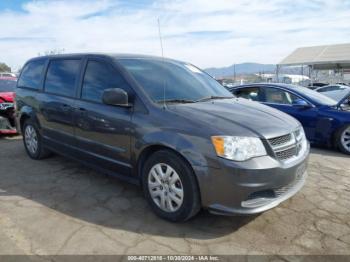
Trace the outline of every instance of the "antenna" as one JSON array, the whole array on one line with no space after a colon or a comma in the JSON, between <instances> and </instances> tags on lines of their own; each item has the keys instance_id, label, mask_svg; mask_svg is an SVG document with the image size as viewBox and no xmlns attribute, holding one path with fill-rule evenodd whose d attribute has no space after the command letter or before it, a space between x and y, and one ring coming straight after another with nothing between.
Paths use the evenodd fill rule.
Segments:
<instances>
[{"instance_id":1,"label":"antenna","mask_svg":"<svg viewBox=\"0 0 350 262\"><path fill-rule=\"evenodd\" d=\"M164 59L163 45L161 31L160 24L160 20L159 18L157 19L158 23L158 30L160 42L161 50L162 58Z\"/></svg>"},{"instance_id":2,"label":"antenna","mask_svg":"<svg viewBox=\"0 0 350 262\"><path fill-rule=\"evenodd\" d=\"M158 24L158 31L160 43L161 49L162 61L164 65L164 57L163 44L161 32L160 21L159 16L157 20ZM163 105L164 109L166 107L165 98L165 87L166 83L164 79L163 84Z\"/></svg>"}]
</instances>

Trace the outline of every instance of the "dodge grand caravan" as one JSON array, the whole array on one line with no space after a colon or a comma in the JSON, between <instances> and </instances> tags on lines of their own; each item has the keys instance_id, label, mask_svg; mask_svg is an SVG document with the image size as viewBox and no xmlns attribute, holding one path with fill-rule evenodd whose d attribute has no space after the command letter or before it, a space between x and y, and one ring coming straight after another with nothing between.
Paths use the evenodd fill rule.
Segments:
<instances>
[{"instance_id":1,"label":"dodge grand caravan","mask_svg":"<svg viewBox=\"0 0 350 262\"><path fill-rule=\"evenodd\" d=\"M30 60L24 66L18 82L16 101L18 130L22 132L26 153L33 159L42 159L55 152L77 160L103 173L113 175L141 185L147 200L156 214L171 221L184 221L195 215L203 207L216 214L252 214L262 212L276 206L293 195L302 188L306 178L306 167L309 151L309 146L302 127L295 119L281 112L258 103L235 97L215 80L193 65L175 60L144 56L129 55L72 54L35 58Z\"/></svg>"}]
</instances>

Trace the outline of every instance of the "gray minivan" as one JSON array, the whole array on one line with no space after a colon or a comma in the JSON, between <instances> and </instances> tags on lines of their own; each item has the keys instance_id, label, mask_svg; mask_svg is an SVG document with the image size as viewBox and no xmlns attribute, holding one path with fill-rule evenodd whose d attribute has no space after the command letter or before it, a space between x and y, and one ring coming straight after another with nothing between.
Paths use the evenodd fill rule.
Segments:
<instances>
[{"instance_id":1,"label":"gray minivan","mask_svg":"<svg viewBox=\"0 0 350 262\"><path fill-rule=\"evenodd\" d=\"M103 173L114 175L142 186L146 198L154 212L161 217L171 221L183 221L193 217L202 207L215 214L252 214L264 211L276 206L293 195L302 188L306 178L306 168L309 151L309 144L305 137L304 130L298 121L284 113L258 103L235 97L210 76L191 64L168 59L147 56L133 55L73 54L67 55L48 56L31 59L24 66L19 78L16 92L17 126L22 133L26 151L32 159L41 159L55 152L77 160Z\"/></svg>"}]
</instances>

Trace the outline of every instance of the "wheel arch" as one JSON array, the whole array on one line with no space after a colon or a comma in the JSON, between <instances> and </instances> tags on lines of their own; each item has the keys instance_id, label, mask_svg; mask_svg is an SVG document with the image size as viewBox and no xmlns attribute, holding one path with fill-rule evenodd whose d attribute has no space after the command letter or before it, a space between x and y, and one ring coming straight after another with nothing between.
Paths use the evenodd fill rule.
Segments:
<instances>
[{"instance_id":1,"label":"wheel arch","mask_svg":"<svg viewBox=\"0 0 350 262\"><path fill-rule=\"evenodd\" d=\"M38 126L40 128L39 122L36 117L33 111L30 107L22 107L18 115L18 119L19 129L22 133L23 129L23 126L24 122L28 119L32 119Z\"/></svg>"},{"instance_id":2,"label":"wheel arch","mask_svg":"<svg viewBox=\"0 0 350 262\"><path fill-rule=\"evenodd\" d=\"M144 148L140 153L139 157L137 161L137 175L140 182L140 184L142 184L141 180L143 176L141 176L144 165L149 157L156 152L163 150L165 150L171 152L175 154L181 159L185 162L192 171L196 182L196 185L198 189L200 201L201 203L201 190L199 180L193 167L190 160L188 159L182 154L176 150L168 146L159 144L153 144L155 145L150 145Z\"/></svg>"},{"instance_id":3,"label":"wheel arch","mask_svg":"<svg viewBox=\"0 0 350 262\"><path fill-rule=\"evenodd\" d=\"M330 142L333 147L336 148L338 147L338 142L337 144L338 136L339 136L341 131L346 127L350 127L350 122L345 122L347 123L344 123L338 126L333 132L331 137L331 141Z\"/></svg>"},{"instance_id":4,"label":"wheel arch","mask_svg":"<svg viewBox=\"0 0 350 262\"><path fill-rule=\"evenodd\" d=\"M156 152L163 150L169 151L175 154L187 163L194 173L194 170L191 163L186 157L176 150L175 149L165 145L159 144L152 144L154 145L150 145L142 149L137 160L137 174L140 179L141 176L142 168L149 157Z\"/></svg>"},{"instance_id":5,"label":"wheel arch","mask_svg":"<svg viewBox=\"0 0 350 262\"><path fill-rule=\"evenodd\" d=\"M20 125L20 129L23 134L23 127L24 123L26 120L31 118L30 115L25 113L26 114L22 114L19 121Z\"/></svg>"}]
</instances>

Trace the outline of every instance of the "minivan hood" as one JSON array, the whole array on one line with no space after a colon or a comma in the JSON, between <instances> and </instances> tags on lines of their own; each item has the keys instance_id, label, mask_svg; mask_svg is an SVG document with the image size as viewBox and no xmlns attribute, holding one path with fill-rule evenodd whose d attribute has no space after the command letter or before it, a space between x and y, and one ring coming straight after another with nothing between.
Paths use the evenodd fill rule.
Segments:
<instances>
[{"instance_id":1,"label":"minivan hood","mask_svg":"<svg viewBox=\"0 0 350 262\"><path fill-rule=\"evenodd\" d=\"M209 128L214 128L215 132L220 132L215 135L227 135L248 136L252 136L270 138L287 134L297 129L301 125L298 121L285 113L259 103L240 98L233 98L233 99L211 100L213 101L184 104L178 104L175 106L169 106L170 110L174 110L179 114L186 118L190 119L195 125L197 120Z\"/></svg>"}]
</instances>

